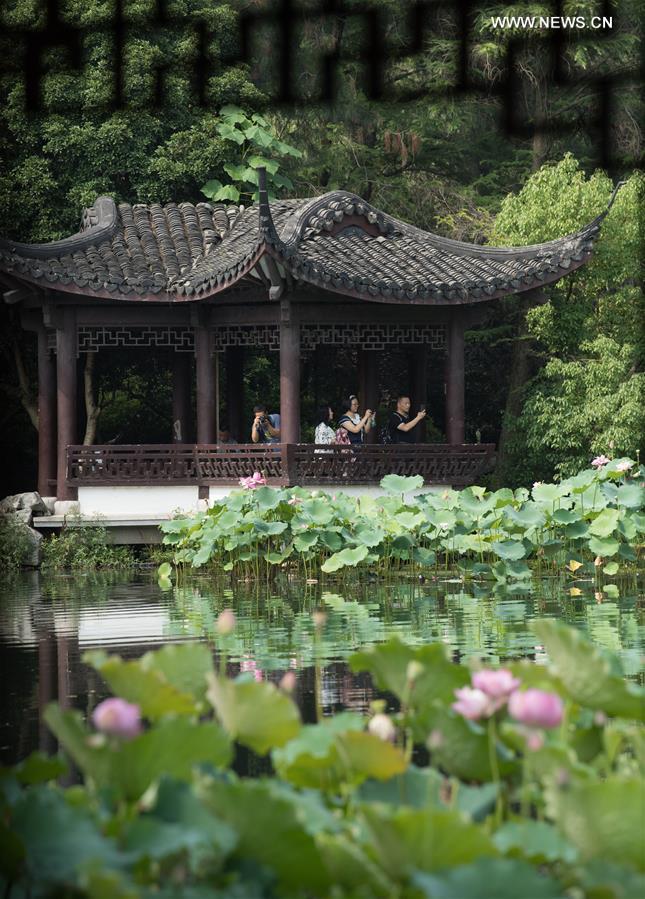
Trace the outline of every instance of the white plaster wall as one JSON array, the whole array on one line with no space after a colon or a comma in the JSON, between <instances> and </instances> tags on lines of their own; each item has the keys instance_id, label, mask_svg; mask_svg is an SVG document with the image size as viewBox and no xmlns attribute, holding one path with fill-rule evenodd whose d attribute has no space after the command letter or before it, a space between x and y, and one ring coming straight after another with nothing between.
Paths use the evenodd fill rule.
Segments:
<instances>
[{"instance_id":1,"label":"white plaster wall","mask_svg":"<svg viewBox=\"0 0 645 899\"><path fill-rule=\"evenodd\" d=\"M96 516L127 518L158 516L169 516L178 511L195 511L198 507L198 486L141 486L123 487L93 486L78 488L78 499L81 515L85 517Z\"/></svg>"},{"instance_id":2,"label":"white plaster wall","mask_svg":"<svg viewBox=\"0 0 645 899\"><path fill-rule=\"evenodd\" d=\"M313 486L305 488L315 492L326 493L333 496L342 493L349 496L361 497L368 496L376 498L387 495L385 491L377 485L373 486L336 486L315 487ZM227 486L210 486L209 491L209 504L225 498L234 489L240 489ZM406 495L414 496L430 492L443 492L448 487L440 485L427 485Z\"/></svg>"}]
</instances>

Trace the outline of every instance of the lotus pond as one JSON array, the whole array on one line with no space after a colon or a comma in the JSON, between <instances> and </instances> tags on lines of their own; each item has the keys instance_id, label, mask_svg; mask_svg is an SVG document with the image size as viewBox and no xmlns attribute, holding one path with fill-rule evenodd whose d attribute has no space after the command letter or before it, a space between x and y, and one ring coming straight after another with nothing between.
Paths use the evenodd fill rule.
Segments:
<instances>
[{"instance_id":1,"label":"lotus pond","mask_svg":"<svg viewBox=\"0 0 645 899\"><path fill-rule=\"evenodd\" d=\"M536 485L531 492L448 491L412 497L410 481L392 483L389 497L350 508L345 499L263 487L241 491L224 507L167 528L176 563L155 572L23 576L3 584L0 605L3 677L1 746L7 766L0 773L0 886L8 897L71 896L178 899L517 899L639 899L645 893L644 690L641 684L645 616L638 590L643 525L641 471L611 463L562 485Z\"/></svg>"}]
</instances>

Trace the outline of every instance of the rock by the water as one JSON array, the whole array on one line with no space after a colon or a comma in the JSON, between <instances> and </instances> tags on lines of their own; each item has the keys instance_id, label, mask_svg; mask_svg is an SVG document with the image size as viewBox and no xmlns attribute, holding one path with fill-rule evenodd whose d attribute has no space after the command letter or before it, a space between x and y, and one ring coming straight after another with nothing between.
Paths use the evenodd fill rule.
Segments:
<instances>
[{"instance_id":1,"label":"rock by the water","mask_svg":"<svg viewBox=\"0 0 645 899\"><path fill-rule=\"evenodd\" d=\"M27 527L31 526L33 519L33 515L30 509L19 509L12 512L4 513L2 517L10 526L17 525L23 525Z\"/></svg>"},{"instance_id":2,"label":"rock by the water","mask_svg":"<svg viewBox=\"0 0 645 899\"><path fill-rule=\"evenodd\" d=\"M27 510L34 515L47 515L51 514L39 493L33 491L8 496L0 501L0 514L14 513L18 511Z\"/></svg>"},{"instance_id":3,"label":"rock by the water","mask_svg":"<svg viewBox=\"0 0 645 899\"><path fill-rule=\"evenodd\" d=\"M42 559L42 549L43 535L28 526L25 530L25 539L29 542L29 547L24 559L23 567L32 568L36 568L40 567Z\"/></svg>"}]
</instances>

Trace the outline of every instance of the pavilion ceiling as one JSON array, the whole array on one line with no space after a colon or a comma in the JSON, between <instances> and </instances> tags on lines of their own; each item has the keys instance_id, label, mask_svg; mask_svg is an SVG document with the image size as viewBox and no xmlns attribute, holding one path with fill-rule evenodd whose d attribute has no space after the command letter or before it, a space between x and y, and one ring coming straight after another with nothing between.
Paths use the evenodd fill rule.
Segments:
<instances>
[{"instance_id":1,"label":"pavilion ceiling","mask_svg":"<svg viewBox=\"0 0 645 899\"><path fill-rule=\"evenodd\" d=\"M269 286L283 279L370 301L408 304L441 305L466 304L530 290L561 278L588 260L606 211L576 233L543 244L513 248L496 248L453 241L422 230L388 216L349 192L335 191L313 199L277 201L246 209L218 204L118 205L105 196L85 211L79 233L51 244L33 245L0 240L0 271L18 281L92 297L131 301L180 302L201 300L226 290L247 277Z\"/></svg>"}]
</instances>

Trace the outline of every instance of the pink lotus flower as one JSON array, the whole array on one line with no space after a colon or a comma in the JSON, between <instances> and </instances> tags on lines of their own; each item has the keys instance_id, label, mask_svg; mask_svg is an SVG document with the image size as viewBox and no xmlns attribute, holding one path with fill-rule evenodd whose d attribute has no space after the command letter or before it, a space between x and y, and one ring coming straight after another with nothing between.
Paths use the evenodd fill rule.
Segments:
<instances>
[{"instance_id":1,"label":"pink lotus flower","mask_svg":"<svg viewBox=\"0 0 645 899\"><path fill-rule=\"evenodd\" d=\"M485 693L480 689L469 687L464 687L455 691L458 701L452 704L452 709L459 714L471 720L478 720L483 717L489 717L495 712L497 707L494 701Z\"/></svg>"},{"instance_id":2,"label":"pink lotus flower","mask_svg":"<svg viewBox=\"0 0 645 899\"><path fill-rule=\"evenodd\" d=\"M236 624L236 617L234 611L228 607L220 613L217 619L215 626L217 633L222 636L226 636L230 634L234 631Z\"/></svg>"},{"instance_id":3,"label":"pink lotus flower","mask_svg":"<svg viewBox=\"0 0 645 899\"><path fill-rule=\"evenodd\" d=\"M296 505L301 504L302 500L297 497L293 497L288 500L288 504L291 505Z\"/></svg>"},{"instance_id":4,"label":"pink lotus flower","mask_svg":"<svg viewBox=\"0 0 645 899\"><path fill-rule=\"evenodd\" d=\"M141 733L141 718L139 706L115 697L101 702L94 710L92 718L95 727L103 733L125 739L132 739Z\"/></svg>"},{"instance_id":5,"label":"pink lotus flower","mask_svg":"<svg viewBox=\"0 0 645 899\"><path fill-rule=\"evenodd\" d=\"M255 660L251 658L242 659L240 663L240 671L245 672L252 673L255 681L260 683L264 678L264 674L262 669L260 668Z\"/></svg>"},{"instance_id":6,"label":"pink lotus flower","mask_svg":"<svg viewBox=\"0 0 645 899\"><path fill-rule=\"evenodd\" d=\"M520 685L520 681L512 675L510 671L506 669L490 670L492 669L485 669L474 673L472 680L473 686L482 691L493 700L500 701L502 705L508 698Z\"/></svg>"},{"instance_id":7,"label":"pink lotus flower","mask_svg":"<svg viewBox=\"0 0 645 899\"><path fill-rule=\"evenodd\" d=\"M283 691L291 693L295 689L297 681L295 671L289 669L282 677L279 683L279 686Z\"/></svg>"},{"instance_id":8,"label":"pink lotus flower","mask_svg":"<svg viewBox=\"0 0 645 899\"><path fill-rule=\"evenodd\" d=\"M266 485L267 482L265 477L261 473L256 471L252 476L245 478L239 478L239 484L246 489L254 489L260 486Z\"/></svg>"},{"instance_id":9,"label":"pink lotus flower","mask_svg":"<svg viewBox=\"0 0 645 899\"><path fill-rule=\"evenodd\" d=\"M563 702L557 694L531 688L525 691L517 691L513 693L509 700L508 710L512 717L526 726L540 728L555 728L561 724L563 716Z\"/></svg>"},{"instance_id":10,"label":"pink lotus flower","mask_svg":"<svg viewBox=\"0 0 645 899\"><path fill-rule=\"evenodd\" d=\"M623 460L616 465L616 470L620 472L624 472L628 471L633 467L634 463L628 460Z\"/></svg>"},{"instance_id":11,"label":"pink lotus flower","mask_svg":"<svg viewBox=\"0 0 645 899\"><path fill-rule=\"evenodd\" d=\"M592 467L599 469L609 463L611 460L606 456L601 454L593 459L591 463Z\"/></svg>"}]
</instances>

